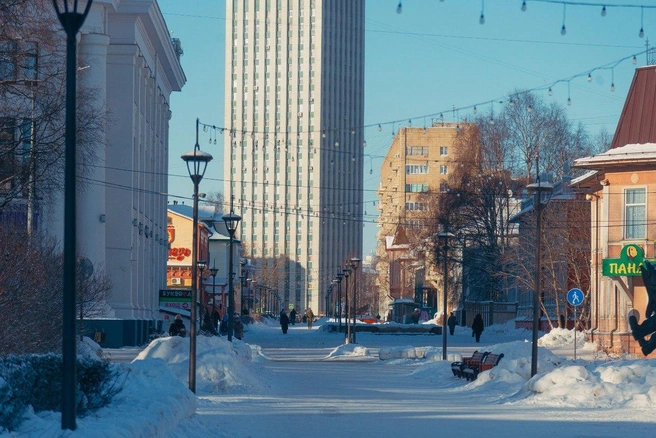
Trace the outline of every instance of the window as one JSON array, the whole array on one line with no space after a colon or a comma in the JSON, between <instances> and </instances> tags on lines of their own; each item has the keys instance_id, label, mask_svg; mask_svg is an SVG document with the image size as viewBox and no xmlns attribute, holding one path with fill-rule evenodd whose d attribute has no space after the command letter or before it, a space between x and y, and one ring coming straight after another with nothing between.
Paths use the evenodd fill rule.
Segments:
<instances>
[{"instance_id":1,"label":"window","mask_svg":"<svg viewBox=\"0 0 656 438\"><path fill-rule=\"evenodd\" d=\"M428 165L406 165L406 174L428 174Z\"/></svg>"},{"instance_id":2,"label":"window","mask_svg":"<svg viewBox=\"0 0 656 438\"><path fill-rule=\"evenodd\" d=\"M644 239L646 236L646 189L644 188L625 189L625 239Z\"/></svg>"},{"instance_id":3,"label":"window","mask_svg":"<svg viewBox=\"0 0 656 438\"><path fill-rule=\"evenodd\" d=\"M409 156L428 156L428 147L416 146L409 146L407 147L406 148L406 155Z\"/></svg>"},{"instance_id":4,"label":"window","mask_svg":"<svg viewBox=\"0 0 656 438\"><path fill-rule=\"evenodd\" d=\"M407 202L405 205L405 209L408 211L426 211L427 209L427 205L426 203L412 202Z\"/></svg>"},{"instance_id":5,"label":"window","mask_svg":"<svg viewBox=\"0 0 656 438\"><path fill-rule=\"evenodd\" d=\"M448 169L447 165L440 165L440 174L443 175L447 175L448 173Z\"/></svg>"},{"instance_id":6,"label":"window","mask_svg":"<svg viewBox=\"0 0 656 438\"><path fill-rule=\"evenodd\" d=\"M415 193L421 193L428 192L428 184L406 184L405 186L405 190L406 192Z\"/></svg>"},{"instance_id":7,"label":"window","mask_svg":"<svg viewBox=\"0 0 656 438\"><path fill-rule=\"evenodd\" d=\"M9 81L17 79L17 71L16 66L17 58L17 44L13 41L0 43L0 80L7 80Z\"/></svg>"},{"instance_id":8,"label":"window","mask_svg":"<svg viewBox=\"0 0 656 438\"><path fill-rule=\"evenodd\" d=\"M448 154L448 147L446 146L440 146L440 155L443 156L447 156Z\"/></svg>"}]
</instances>

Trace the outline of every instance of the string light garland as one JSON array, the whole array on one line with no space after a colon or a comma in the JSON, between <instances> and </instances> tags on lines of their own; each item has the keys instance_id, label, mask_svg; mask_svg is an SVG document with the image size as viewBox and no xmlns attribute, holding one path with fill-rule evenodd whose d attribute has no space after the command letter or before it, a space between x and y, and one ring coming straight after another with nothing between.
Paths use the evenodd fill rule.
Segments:
<instances>
[{"instance_id":1,"label":"string light garland","mask_svg":"<svg viewBox=\"0 0 656 438\"><path fill-rule=\"evenodd\" d=\"M240 141L236 140L241 133L241 146L245 146L245 138L250 137L253 142L253 149L258 151L260 138L264 143L263 148L270 147L279 148L282 140L294 135L307 135L317 132L321 132L321 139L326 139L329 134L352 133L369 128L376 128L380 133L383 129L383 125L392 125L391 135L396 136L396 124L401 125L407 123L409 127L413 126L413 120L424 119L424 127L426 127L426 118L437 119L444 124L443 114L446 108L432 113L409 118L384 122L379 122L345 128L325 129L306 131L293 132L242 130L198 122L205 132L209 132L209 144L216 145L218 135L228 133L231 140L231 145L234 149ZM589 69L583 72L569 77L556 80L549 84L523 90L523 93L545 90L549 96L553 96L553 88L558 84L567 83L568 93L567 105L571 107L570 82L578 78L585 77L589 83L595 71L610 70L612 79L610 88L611 92L615 91L614 76L614 68L623 62L630 59L633 65L637 64L637 56L648 53L650 49L648 49L632 54L612 62ZM513 97L502 97L459 107L452 105L451 110L453 114L468 110L477 115L479 107L494 103L513 105L514 101ZM350 152L332 149L335 153L348 153L350 158ZM309 146L316 152L325 148ZM339 141L334 141L329 144L339 147ZM287 139L285 149L292 147ZM452 122L459 123L457 114ZM269 140L272 134L274 138L272 145ZM366 146L366 141L363 141L362 147Z\"/></svg>"},{"instance_id":2,"label":"string light garland","mask_svg":"<svg viewBox=\"0 0 656 438\"><path fill-rule=\"evenodd\" d=\"M522 13L527 11L527 1L552 4L559 4L563 6L563 21L560 32L564 37L567 32L565 21L566 10L567 6L588 7L601 7L601 17L607 17L607 8L641 8L641 26L638 34L639 38L644 38L644 9L656 9L656 5L621 4L603 3L592 2L590 3L577 1L555 0L522 0L521 7ZM482 4L479 19L479 23L484 26L485 23L484 6L484 0L480 0ZM399 1L396 11L398 14L402 14L402 1Z\"/></svg>"}]
</instances>

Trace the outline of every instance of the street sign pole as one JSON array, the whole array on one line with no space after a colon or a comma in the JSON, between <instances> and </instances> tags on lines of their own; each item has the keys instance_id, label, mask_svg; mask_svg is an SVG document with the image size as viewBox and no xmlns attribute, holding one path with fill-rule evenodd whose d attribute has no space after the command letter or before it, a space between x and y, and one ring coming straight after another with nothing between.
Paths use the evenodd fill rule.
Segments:
<instances>
[{"instance_id":1,"label":"street sign pole","mask_svg":"<svg viewBox=\"0 0 656 438\"><path fill-rule=\"evenodd\" d=\"M574 307L574 362L577 358L577 318L577 314L576 310L578 306L582 304L584 300L584 294L581 289L573 288L568 291L567 297L568 303Z\"/></svg>"}]
</instances>

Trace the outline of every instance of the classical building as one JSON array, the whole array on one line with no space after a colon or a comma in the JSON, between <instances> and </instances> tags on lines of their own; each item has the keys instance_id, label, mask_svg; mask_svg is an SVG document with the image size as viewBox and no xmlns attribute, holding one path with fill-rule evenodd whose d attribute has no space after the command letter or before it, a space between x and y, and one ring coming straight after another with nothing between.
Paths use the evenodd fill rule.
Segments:
<instances>
[{"instance_id":1,"label":"classical building","mask_svg":"<svg viewBox=\"0 0 656 438\"><path fill-rule=\"evenodd\" d=\"M168 148L171 93L181 90L186 81L180 62L182 51L179 41L172 39L156 0L95 0L79 34L78 51L78 95L90 100L97 125L106 129L83 130L79 121L78 147L85 140L96 157L81 154L78 160L77 239L79 253L91 262L96 272L106 271L112 283L105 319L89 325L106 331L106 346L137 345L148 339L149 328L158 318L158 292L166 286L166 264L168 249L166 212L168 185ZM54 195L46 199L35 198L37 203L26 208L27 222L39 220L30 229L46 232L61 240L63 236L63 193L55 191ZM40 89L34 98L33 107L40 108L43 94L52 73L44 70L52 53L45 53L46 47L53 47L65 54L66 37L61 30L61 40L35 43L29 53L36 58L28 63L35 70L26 86L36 83ZM37 35L21 35L19 41L28 41ZM52 17L52 25L58 27L53 9L48 16ZM22 63L22 57L2 58L1 64L9 58ZM36 193L43 189L37 180ZM53 8L51 3L43 2L49 8Z\"/></svg>"},{"instance_id":2,"label":"classical building","mask_svg":"<svg viewBox=\"0 0 656 438\"><path fill-rule=\"evenodd\" d=\"M325 313L324 296L332 280L348 258L362 254L362 198L364 82L364 1L290 0L244 2L226 1L225 161L224 168L226 200L234 197L235 212L243 217L238 236L249 249L252 260L263 270L275 265L283 270L269 286L279 290L284 306L300 309L310 307L317 313Z\"/></svg>"},{"instance_id":3,"label":"classical building","mask_svg":"<svg viewBox=\"0 0 656 438\"><path fill-rule=\"evenodd\" d=\"M646 315L648 297L641 275L641 263L643 259L656 260L656 171L656 132L654 103L656 99L656 65L650 65L636 70L610 149L604 153L576 160L574 166L590 170L587 174L573 181L573 185L585 191L591 204L591 264L592 280L588 296L591 308L589 337L602 349L613 352L632 352L642 355L641 348L632 336L628 321L629 315L634 314L641 323L650 315Z\"/></svg>"}]
</instances>

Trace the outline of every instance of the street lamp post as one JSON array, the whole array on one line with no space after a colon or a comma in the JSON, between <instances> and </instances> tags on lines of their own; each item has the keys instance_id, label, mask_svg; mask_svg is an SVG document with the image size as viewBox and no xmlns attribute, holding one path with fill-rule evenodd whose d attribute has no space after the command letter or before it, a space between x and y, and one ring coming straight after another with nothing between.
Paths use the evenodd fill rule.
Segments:
<instances>
[{"instance_id":1,"label":"street lamp post","mask_svg":"<svg viewBox=\"0 0 656 438\"><path fill-rule=\"evenodd\" d=\"M226 227L229 233L229 270L228 274L229 286L228 315L228 341L232 342L232 338L234 326L234 308L235 304L234 302L233 277L233 249L234 237L238 224L242 217L238 215L231 209L230 213L222 217L226 225Z\"/></svg>"},{"instance_id":2,"label":"street lamp post","mask_svg":"<svg viewBox=\"0 0 656 438\"><path fill-rule=\"evenodd\" d=\"M93 0L88 1L83 12L78 12L78 0L52 0L58 18L67 36L66 67L66 102L65 135L64 209L63 305L62 350L63 365L62 380L62 410L61 429L76 430L76 349L75 326L76 283L76 136L76 37L88 14Z\"/></svg>"},{"instance_id":3,"label":"street lamp post","mask_svg":"<svg viewBox=\"0 0 656 438\"><path fill-rule=\"evenodd\" d=\"M198 290L197 285L197 271L198 267L197 262L198 240L198 186L204 175L208 163L214 158L209 154L200 150L198 139L198 120L197 118L196 129L196 142L193 150L182 155L181 158L186 164L189 175L194 185L193 204L193 215L192 252L191 256L192 264L192 298L190 332L189 378L189 389L195 393L196 387L196 350L197 294Z\"/></svg>"},{"instance_id":4,"label":"street lamp post","mask_svg":"<svg viewBox=\"0 0 656 438\"><path fill-rule=\"evenodd\" d=\"M244 306L244 291L246 284L246 280L247 276L246 271L243 271L240 276L241 293L240 291L241 298L240 301L241 309L240 313L243 314Z\"/></svg>"},{"instance_id":5,"label":"street lamp post","mask_svg":"<svg viewBox=\"0 0 656 438\"><path fill-rule=\"evenodd\" d=\"M345 343L348 344L350 343L350 334L351 332L349 318L350 314L350 310L348 296L348 278L351 271L350 267L346 267L348 268L343 269L343 272L345 279L346 277L345 298L346 314L345 318L346 330L346 334Z\"/></svg>"},{"instance_id":6,"label":"street lamp post","mask_svg":"<svg viewBox=\"0 0 656 438\"><path fill-rule=\"evenodd\" d=\"M342 313L342 295L341 282L343 277L343 273L339 272L337 275L338 289L338 321L339 333L341 333Z\"/></svg>"},{"instance_id":7,"label":"street lamp post","mask_svg":"<svg viewBox=\"0 0 656 438\"><path fill-rule=\"evenodd\" d=\"M213 279L212 284L212 308L213 310L212 315L216 309L215 296L215 285L216 276L218 272L218 270L215 265L215 259L212 268L210 268L210 273ZM214 328L218 330L218 326Z\"/></svg>"},{"instance_id":8,"label":"street lamp post","mask_svg":"<svg viewBox=\"0 0 656 438\"><path fill-rule=\"evenodd\" d=\"M532 344L531 367L531 376L536 375L538 366L538 337L540 318L540 296L542 292L541 281L541 248L542 232L541 227L543 203L542 202L542 193L549 193L553 190L553 186L548 183L541 183L539 177L536 183L527 185L527 190L534 192L534 203L536 214L536 235L535 258L534 286L533 309Z\"/></svg>"},{"instance_id":9,"label":"street lamp post","mask_svg":"<svg viewBox=\"0 0 656 438\"><path fill-rule=\"evenodd\" d=\"M455 237L451 232L443 232L438 235L443 241L443 315L442 339L443 347L443 360L447 360L447 302L448 292L447 294L448 262L447 257L449 248L448 243L448 239Z\"/></svg>"},{"instance_id":10,"label":"street lamp post","mask_svg":"<svg viewBox=\"0 0 656 438\"><path fill-rule=\"evenodd\" d=\"M357 302L357 269L361 261L362 260L356 257L351 259L351 266L353 270L353 280L354 278L353 285L353 318L352 339L352 343L356 343L356 324Z\"/></svg>"},{"instance_id":11,"label":"street lamp post","mask_svg":"<svg viewBox=\"0 0 656 438\"><path fill-rule=\"evenodd\" d=\"M205 292L203 281L203 272L206 267L206 260L197 260L197 267L199 271L200 293L201 294L197 294L197 298L200 302L200 327L202 327L203 323L205 304L204 300ZM195 304L198 306L198 303Z\"/></svg>"}]
</instances>

